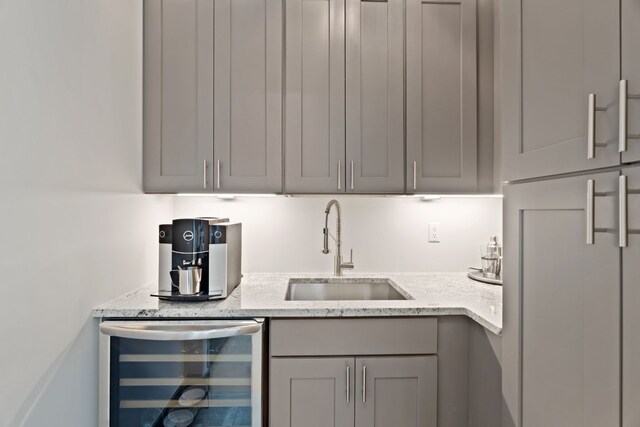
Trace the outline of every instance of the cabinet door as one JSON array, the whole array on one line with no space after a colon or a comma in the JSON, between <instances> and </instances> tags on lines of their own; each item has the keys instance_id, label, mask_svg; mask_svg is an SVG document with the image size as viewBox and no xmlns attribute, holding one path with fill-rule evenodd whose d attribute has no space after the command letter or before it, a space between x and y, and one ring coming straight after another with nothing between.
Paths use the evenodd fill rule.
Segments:
<instances>
[{"instance_id":1,"label":"cabinet door","mask_svg":"<svg viewBox=\"0 0 640 427\"><path fill-rule=\"evenodd\" d=\"M634 427L640 425L640 377L640 335L637 330L640 323L640 258L640 193L640 167L623 170L623 174L627 176L629 194L627 198L628 230L629 230L627 246L622 251L623 276L622 280L623 346L622 388L623 392L623 427Z\"/></svg>"},{"instance_id":2,"label":"cabinet door","mask_svg":"<svg viewBox=\"0 0 640 427\"><path fill-rule=\"evenodd\" d=\"M336 193L344 191L345 177L345 100L344 19L345 7L344 0L287 0L285 5L286 11L286 96L285 100L286 146L285 188L287 193Z\"/></svg>"},{"instance_id":3,"label":"cabinet door","mask_svg":"<svg viewBox=\"0 0 640 427\"><path fill-rule=\"evenodd\" d=\"M406 65L406 87L407 165L406 172L408 192L472 192L477 190L477 67L476 0L407 0L406 11Z\"/></svg>"},{"instance_id":4,"label":"cabinet door","mask_svg":"<svg viewBox=\"0 0 640 427\"><path fill-rule=\"evenodd\" d=\"M369 427L373 426L390 427L437 427L437 356L404 356L402 357L384 357L356 358L356 427Z\"/></svg>"},{"instance_id":5,"label":"cabinet door","mask_svg":"<svg viewBox=\"0 0 640 427\"><path fill-rule=\"evenodd\" d=\"M404 57L404 0L346 0L347 31L346 42L346 155L348 171L347 191L359 193L401 193L404 189Z\"/></svg>"},{"instance_id":6,"label":"cabinet door","mask_svg":"<svg viewBox=\"0 0 640 427\"><path fill-rule=\"evenodd\" d=\"M215 94L214 98L215 142L215 191L230 192L282 192L282 120L281 116L282 76L282 0L215 0Z\"/></svg>"},{"instance_id":7,"label":"cabinet door","mask_svg":"<svg viewBox=\"0 0 640 427\"><path fill-rule=\"evenodd\" d=\"M270 425L276 427L354 427L354 391L353 387L354 369L354 358L272 358L270 374Z\"/></svg>"},{"instance_id":8,"label":"cabinet door","mask_svg":"<svg viewBox=\"0 0 640 427\"><path fill-rule=\"evenodd\" d=\"M596 427L620 425L620 254L616 229L618 171L594 175L505 186L505 212L504 319L502 355L503 365L504 427L561 427ZM596 196L592 211L588 205L587 189L589 178L594 180ZM590 218L594 219L595 236L593 245L586 244Z\"/></svg>"},{"instance_id":9,"label":"cabinet door","mask_svg":"<svg viewBox=\"0 0 640 427\"><path fill-rule=\"evenodd\" d=\"M501 66L502 116L503 178L509 181L616 165L620 162L617 147L618 101L618 89L620 54L620 0L514 0L501 3ZM589 93L596 94L596 105L608 110L594 112L595 143L609 145L595 148L595 159L588 159L588 137Z\"/></svg>"},{"instance_id":10,"label":"cabinet door","mask_svg":"<svg viewBox=\"0 0 640 427\"><path fill-rule=\"evenodd\" d=\"M144 190L148 192L195 192L212 191L213 133L213 48L214 0L144 0L144 102L143 107L144 137Z\"/></svg>"},{"instance_id":11,"label":"cabinet door","mask_svg":"<svg viewBox=\"0 0 640 427\"><path fill-rule=\"evenodd\" d=\"M640 141L637 137L640 133L640 98L637 97L640 93L640 55L638 55L638 41L640 38L640 26L637 25L640 20L640 2L637 0L622 0L621 4L622 10L622 79L628 80L628 96L637 95L631 99L627 98L627 151L622 154L622 161L626 163L640 161Z\"/></svg>"}]
</instances>

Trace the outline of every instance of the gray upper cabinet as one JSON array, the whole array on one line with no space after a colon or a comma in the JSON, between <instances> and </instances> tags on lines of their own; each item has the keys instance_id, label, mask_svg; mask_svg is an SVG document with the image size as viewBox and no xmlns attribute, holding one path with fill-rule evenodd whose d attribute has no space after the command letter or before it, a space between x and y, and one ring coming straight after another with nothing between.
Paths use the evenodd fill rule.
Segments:
<instances>
[{"instance_id":1,"label":"gray upper cabinet","mask_svg":"<svg viewBox=\"0 0 640 427\"><path fill-rule=\"evenodd\" d=\"M346 156L348 172L347 181L347 192L364 193L402 193L404 189L404 49L404 0L399 0L346 0Z\"/></svg>"},{"instance_id":2,"label":"gray upper cabinet","mask_svg":"<svg viewBox=\"0 0 640 427\"><path fill-rule=\"evenodd\" d=\"M404 427L437 427L437 361L436 356L402 356L400 357L380 357L356 358L356 384L355 427L383 426Z\"/></svg>"},{"instance_id":3,"label":"gray upper cabinet","mask_svg":"<svg viewBox=\"0 0 640 427\"><path fill-rule=\"evenodd\" d=\"M622 155L622 161L626 163L640 161L640 96L640 56L638 52L638 40L640 40L640 3L636 0L622 0L622 11L621 15L622 21L622 79L627 81L627 89L626 98L621 94L623 106L627 106L626 122L627 126L620 129L620 132L626 132L626 143L627 149Z\"/></svg>"},{"instance_id":4,"label":"gray upper cabinet","mask_svg":"<svg viewBox=\"0 0 640 427\"><path fill-rule=\"evenodd\" d=\"M501 63L503 180L510 181L617 165L620 159L617 146L618 130L618 84L620 77L620 0L514 0L501 3ZM593 156L589 156L589 134L593 131ZM628 42L634 58L637 36ZM590 108L590 93L595 95L594 109ZM629 8L639 8L637 2L629 0ZM629 26L638 27L635 19Z\"/></svg>"},{"instance_id":5,"label":"gray upper cabinet","mask_svg":"<svg viewBox=\"0 0 640 427\"><path fill-rule=\"evenodd\" d=\"M353 427L354 419L354 390L352 386L354 373L354 358L335 358L271 358L269 418L269 425L275 427Z\"/></svg>"},{"instance_id":6,"label":"gray upper cabinet","mask_svg":"<svg viewBox=\"0 0 640 427\"><path fill-rule=\"evenodd\" d=\"M203 192L212 190L213 136L213 46L214 0L144 0L144 190L148 192Z\"/></svg>"},{"instance_id":7,"label":"gray upper cabinet","mask_svg":"<svg viewBox=\"0 0 640 427\"><path fill-rule=\"evenodd\" d=\"M215 4L214 127L214 149L215 191L228 192L282 192L282 76L282 0L216 0Z\"/></svg>"},{"instance_id":8,"label":"gray upper cabinet","mask_svg":"<svg viewBox=\"0 0 640 427\"><path fill-rule=\"evenodd\" d=\"M406 174L408 192L475 192L477 188L477 61L476 0L407 0L406 9L406 65L406 94L407 157Z\"/></svg>"},{"instance_id":9,"label":"gray upper cabinet","mask_svg":"<svg viewBox=\"0 0 640 427\"><path fill-rule=\"evenodd\" d=\"M345 179L345 58L344 0L286 0L285 5L286 27L286 41L285 142L285 190L290 193L338 193L344 191Z\"/></svg>"},{"instance_id":10,"label":"gray upper cabinet","mask_svg":"<svg viewBox=\"0 0 640 427\"><path fill-rule=\"evenodd\" d=\"M578 427L620 426L621 389L620 374L621 325L620 256L617 231L618 172L591 175L515 185L505 187L505 242L504 247L505 255L504 320L502 354L504 410L503 427L573 426ZM594 244L587 244L588 231L593 224ZM593 203L588 196L588 181L593 179ZM637 400L630 400L632 406L637 407Z\"/></svg>"}]
</instances>

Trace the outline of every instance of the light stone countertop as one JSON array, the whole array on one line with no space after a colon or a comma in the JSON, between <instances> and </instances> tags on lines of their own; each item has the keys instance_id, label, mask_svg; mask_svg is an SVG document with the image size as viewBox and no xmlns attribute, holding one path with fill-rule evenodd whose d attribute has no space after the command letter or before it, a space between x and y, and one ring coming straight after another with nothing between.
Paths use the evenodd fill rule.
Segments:
<instances>
[{"instance_id":1,"label":"light stone countertop","mask_svg":"<svg viewBox=\"0 0 640 427\"><path fill-rule=\"evenodd\" d=\"M219 318L244 317L361 317L465 315L495 334L500 334L502 329L502 287L477 282L467 278L466 273L412 273L348 274L343 278L388 278L413 298L409 300L327 301L285 301L285 295L290 278L330 278L331 274L271 273L253 273L244 275L241 285L225 300L192 303L163 301L149 295L157 289L149 287L143 287L94 308L93 317L118 318Z\"/></svg>"}]
</instances>

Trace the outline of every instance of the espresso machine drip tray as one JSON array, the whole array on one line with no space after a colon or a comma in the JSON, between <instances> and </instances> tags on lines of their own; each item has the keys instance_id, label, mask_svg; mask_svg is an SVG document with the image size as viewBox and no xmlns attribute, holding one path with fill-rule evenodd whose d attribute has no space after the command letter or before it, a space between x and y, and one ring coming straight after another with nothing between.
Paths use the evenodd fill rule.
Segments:
<instances>
[{"instance_id":1,"label":"espresso machine drip tray","mask_svg":"<svg viewBox=\"0 0 640 427\"><path fill-rule=\"evenodd\" d=\"M185 302L199 302L222 298L221 297L222 292L217 292L212 294L201 292L196 294L190 295L184 295L176 293L166 292L159 292L155 294L151 294L152 297L156 297L162 300L168 301Z\"/></svg>"}]
</instances>

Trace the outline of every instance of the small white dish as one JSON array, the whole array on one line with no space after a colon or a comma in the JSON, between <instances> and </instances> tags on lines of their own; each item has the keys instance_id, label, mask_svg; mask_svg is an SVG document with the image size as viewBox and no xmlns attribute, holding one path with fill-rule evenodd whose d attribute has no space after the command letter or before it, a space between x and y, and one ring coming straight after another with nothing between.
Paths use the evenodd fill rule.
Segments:
<instances>
[{"instance_id":1,"label":"small white dish","mask_svg":"<svg viewBox=\"0 0 640 427\"><path fill-rule=\"evenodd\" d=\"M194 414L189 410L185 409L181 409L169 413L163 422L164 427L187 427L193 422L194 418Z\"/></svg>"},{"instance_id":2,"label":"small white dish","mask_svg":"<svg viewBox=\"0 0 640 427\"><path fill-rule=\"evenodd\" d=\"M203 399L206 393L205 390L199 387L190 387L185 390L179 398L179 403L181 406L190 407L195 405Z\"/></svg>"}]
</instances>

